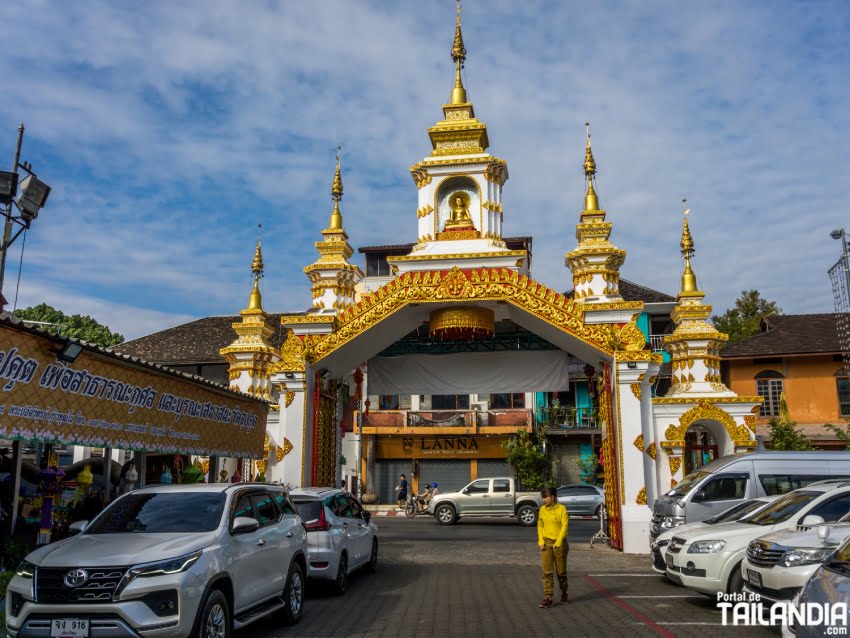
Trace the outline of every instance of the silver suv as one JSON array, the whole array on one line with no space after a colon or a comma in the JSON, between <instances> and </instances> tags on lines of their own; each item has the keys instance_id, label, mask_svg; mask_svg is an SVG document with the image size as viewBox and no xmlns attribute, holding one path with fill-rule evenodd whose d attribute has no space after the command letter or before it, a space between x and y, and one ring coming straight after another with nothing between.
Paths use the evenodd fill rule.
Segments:
<instances>
[{"instance_id":1,"label":"silver suv","mask_svg":"<svg viewBox=\"0 0 850 638\"><path fill-rule=\"evenodd\" d=\"M286 492L273 485L242 483L230 484L158 486L136 490L117 499L91 522L75 522L71 528L82 532L76 536L35 550L23 561L9 585L6 600L7 631L12 638L46 637L93 638L183 637L226 638L235 630L276 611L284 624L294 624L302 617L307 553L307 532Z\"/></svg>"}]
</instances>

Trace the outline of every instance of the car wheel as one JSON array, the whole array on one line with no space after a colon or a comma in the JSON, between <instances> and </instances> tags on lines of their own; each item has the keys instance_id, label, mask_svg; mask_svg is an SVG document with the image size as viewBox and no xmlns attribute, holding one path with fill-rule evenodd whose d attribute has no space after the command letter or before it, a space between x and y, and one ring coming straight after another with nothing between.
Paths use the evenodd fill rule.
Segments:
<instances>
[{"instance_id":1,"label":"car wheel","mask_svg":"<svg viewBox=\"0 0 850 638\"><path fill-rule=\"evenodd\" d=\"M305 582L303 568L299 563L293 561L290 567L285 588L283 594L285 605L282 615L283 623L288 626L298 623L302 616L303 612L305 589Z\"/></svg>"},{"instance_id":2,"label":"car wheel","mask_svg":"<svg viewBox=\"0 0 850 638\"><path fill-rule=\"evenodd\" d=\"M599 505L594 512L594 516L598 518L601 518L602 508L602 507L603 506Z\"/></svg>"},{"instance_id":3,"label":"car wheel","mask_svg":"<svg viewBox=\"0 0 850 638\"><path fill-rule=\"evenodd\" d=\"M216 589L210 592L204 602L195 634L196 638L229 638L231 634L231 621L228 601L223 593Z\"/></svg>"},{"instance_id":4,"label":"car wheel","mask_svg":"<svg viewBox=\"0 0 850 638\"><path fill-rule=\"evenodd\" d=\"M347 555L344 551L340 556L339 563L338 572L333 584L333 590L338 595L343 595L345 592L347 587L348 571L348 562Z\"/></svg>"},{"instance_id":5,"label":"car wheel","mask_svg":"<svg viewBox=\"0 0 850 638\"><path fill-rule=\"evenodd\" d=\"M523 505L518 509L517 515L520 522L523 526L529 527L534 525L537 523L538 513L538 509L530 505Z\"/></svg>"},{"instance_id":6,"label":"car wheel","mask_svg":"<svg viewBox=\"0 0 850 638\"><path fill-rule=\"evenodd\" d=\"M378 542L376 538L373 538L372 543L370 557L368 562L366 566L366 570L371 573L373 573L376 571L378 562Z\"/></svg>"},{"instance_id":7,"label":"car wheel","mask_svg":"<svg viewBox=\"0 0 850 638\"><path fill-rule=\"evenodd\" d=\"M744 585L744 581L740 562L733 570L729 578L727 593L731 594L742 593Z\"/></svg>"},{"instance_id":8,"label":"car wheel","mask_svg":"<svg viewBox=\"0 0 850 638\"><path fill-rule=\"evenodd\" d=\"M436 508L435 515L438 522L443 525L451 525L457 521L457 515L454 509L451 505L441 505Z\"/></svg>"}]
</instances>

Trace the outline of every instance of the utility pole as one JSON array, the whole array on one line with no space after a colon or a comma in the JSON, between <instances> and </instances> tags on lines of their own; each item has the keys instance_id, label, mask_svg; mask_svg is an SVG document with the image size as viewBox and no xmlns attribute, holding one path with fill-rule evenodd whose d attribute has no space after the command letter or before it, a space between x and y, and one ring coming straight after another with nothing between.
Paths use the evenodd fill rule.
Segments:
<instances>
[{"instance_id":1,"label":"utility pole","mask_svg":"<svg viewBox=\"0 0 850 638\"><path fill-rule=\"evenodd\" d=\"M13 224L12 219L14 203L10 200L6 208L4 215L5 218L2 239L2 245L0 245L0 310L2 310L6 302L2 294L4 281L7 252L12 240L12 236ZM17 174L20 158L23 137L25 128L22 122L18 128L18 133L14 157L11 169L13 173Z\"/></svg>"}]
</instances>

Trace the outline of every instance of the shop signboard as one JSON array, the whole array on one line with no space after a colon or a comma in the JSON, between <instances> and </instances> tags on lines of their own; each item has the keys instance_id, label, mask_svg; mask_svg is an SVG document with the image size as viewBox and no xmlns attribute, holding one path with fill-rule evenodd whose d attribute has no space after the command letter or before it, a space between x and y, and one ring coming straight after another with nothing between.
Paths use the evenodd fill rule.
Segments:
<instances>
[{"instance_id":1,"label":"shop signboard","mask_svg":"<svg viewBox=\"0 0 850 638\"><path fill-rule=\"evenodd\" d=\"M201 454L228 457L257 458L262 456L268 407L266 403L200 382L147 368L84 349L72 364L57 360L57 352L61 344L53 339L0 323L0 438L49 441L61 443L165 453Z\"/></svg>"},{"instance_id":2,"label":"shop signboard","mask_svg":"<svg viewBox=\"0 0 850 638\"><path fill-rule=\"evenodd\" d=\"M420 459L429 458L440 459L505 458L505 451L501 444L511 436L486 436L463 434L454 435L416 434L417 435L379 436L376 441L376 457L381 458L415 458Z\"/></svg>"}]
</instances>

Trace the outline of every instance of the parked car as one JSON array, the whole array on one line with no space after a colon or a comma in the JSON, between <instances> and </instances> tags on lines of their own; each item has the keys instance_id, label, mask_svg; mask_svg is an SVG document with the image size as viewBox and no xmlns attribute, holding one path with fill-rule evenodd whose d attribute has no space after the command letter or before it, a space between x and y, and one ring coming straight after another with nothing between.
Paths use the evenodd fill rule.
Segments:
<instances>
[{"instance_id":1,"label":"parked car","mask_svg":"<svg viewBox=\"0 0 850 638\"><path fill-rule=\"evenodd\" d=\"M727 510L707 520L690 523L661 533L655 540L651 541L650 546L652 557L652 567L655 572L662 575L667 576L666 559L666 549L671 539L678 534L712 526L721 523L736 521L756 512L777 498L779 496L767 496L748 500L733 506Z\"/></svg>"},{"instance_id":2,"label":"parked car","mask_svg":"<svg viewBox=\"0 0 850 638\"><path fill-rule=\"evenodd\" d=\"M668 577L696 591L714 597L718 592L739 593L744 587L741 565L750 542L768 533L796 527L803 531L824 522L835 522L850 511L850 485L845 481L825 481L785 494L763 509L738 521L718 524L709 529L702 528L675 534L667 547L666 560Z\"/></svg>"},{"instance_id":3,"label":"parked car","mask_svg":"<svg viewBox=\"0 0 850 638\"><path fill-rule=\"evenodd\" d=\"M783 626L782 632L783 638L812 638L830 635L844 635L847 626L843 624L833 625L831 611L836 603L847 603L850 598L850 539L848 539L820 565L805 585L793 603L799 609L802 604L820 606L821 609L826 609L825 618L822 624L810 625L798 625Z\"/></svg>"},{"instance_id":4,"label":"parked car","mask_svg":"<svg viewBox=\"0 0 850 638\"><path fill-rule=\"evenodd\" d=\"M162 638L223 636L277 611L285 624L294 624L302 618L307 551L307 532L284 490L265 484L233 484L163 485L139 489L119 497L90 523L81 520L70 527L80 534L30 552L9 584L6 599L6 630L11 638L51 636L128 637L151 634Z\"/></svg>"},{"instance_id":5,"label":"parked car","mask_svg":"<svg viewBox=\"0 0 850 638\"><path fill-rule=\"evenodd\" d=\"M799 531L795 528L765 535L751 542L742 564L742 575L745 582L744 591L757 594L768 603L790 603L817 569L850 535L850 515L845 515L838 523L818 525L807 531Z\"/></svg>"},{"instance_id":6,"label":"parked car","mask_svg":"<svg viewBox=\"0 0 850 638\"><path fill-rule=\"evenodd\" d=\"M291 496L306 525L309 548L308 578L331 582L336 593L343 594L347 589L348 574L361 567L373 572L378 562L378 530L369 513L353 495L341 489L321 487L307 487L293 490Z\"/></svg>"},{"instance_id":7,"label":"parked car","mask_svg":"<svg viewBox=\"0 0 850 638\"><path fill-rule=\"evenodd\" d=\"M449 525L464 517L492 517L497 516L516 517L523 526L536 526L539 510L542 505L542 500L538 492L516 492L514 478L486 478L473 481L459 491L455 492L442 493L432 498L429 504L429 510L440 524Z\"/></svg>"},{"instance_id":8,"label":"parked car","mask_svg":"<svg viewBox=\"0 0 850 638\"><path fill-rule=\"evenodd\" d=\"M820 480L850 477L850 452L760 451L723 457L701 467L698 471L688 475L671 490L655 501L650 529L650 542L665 530L688 523L704 520L740 502L761 496L783 494Z\"/></svg>"},{"instance_id":9,"label":"parked car","mask_svg":"<svg viewBox=\"0 0 850 638\"><path fill-rule=\"evenodd\" d=\"M573 485L565 485L557 488L557 498L558 502L564 505L570 515L592 515L600 517L604 503L604 491L600 488L596 486L584 484L575 484Z\"/></svg>"}]
</instances>

